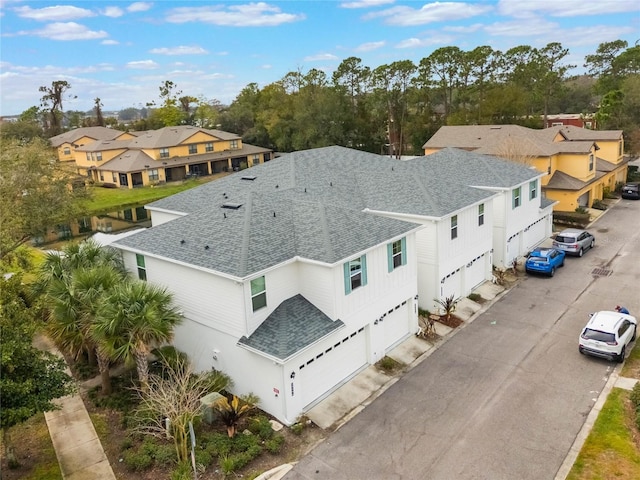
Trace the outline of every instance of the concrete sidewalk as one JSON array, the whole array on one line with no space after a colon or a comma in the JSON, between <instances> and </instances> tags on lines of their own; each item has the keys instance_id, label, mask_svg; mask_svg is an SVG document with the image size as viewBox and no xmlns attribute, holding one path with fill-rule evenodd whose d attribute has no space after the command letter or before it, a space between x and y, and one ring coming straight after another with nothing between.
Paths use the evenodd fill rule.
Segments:
<instances>
[{"instance_id":1,"label":"concrete sidewalk","mask_svg":"<svg viewBox=\"0 0 640 480\"><path fill-rule=\"evenodd\" d=\"M115 476L79 392L77 394L57 399L54 403L60 406L59 410L45 412L45 418L60 467L63 479L68 480L116 480ZM51 352L61 357L62 356L53 343L47 337L38 337L35 342L38 347ZM70 371L67 366L67 373L71 375Z\"/></svg>"}]
</instances>

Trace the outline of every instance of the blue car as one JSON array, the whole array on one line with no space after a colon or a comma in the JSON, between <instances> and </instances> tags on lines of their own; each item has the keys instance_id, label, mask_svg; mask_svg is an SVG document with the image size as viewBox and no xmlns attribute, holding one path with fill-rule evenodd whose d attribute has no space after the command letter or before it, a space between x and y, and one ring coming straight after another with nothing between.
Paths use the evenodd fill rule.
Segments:
<instances>
[{"instance_id":1,"label":"blue car","mask_svg":"<svg viewBox=\"0 0 640 480\"><path fill-rule=\"evenodd\" d=\"M553 248L539 248L532 251L528 256L525 265L525 269L527 273L543 273L549 276L554 276L556 269L563 266L565 261L565 252L561 250Z\"/></svg>"}]
</instances>

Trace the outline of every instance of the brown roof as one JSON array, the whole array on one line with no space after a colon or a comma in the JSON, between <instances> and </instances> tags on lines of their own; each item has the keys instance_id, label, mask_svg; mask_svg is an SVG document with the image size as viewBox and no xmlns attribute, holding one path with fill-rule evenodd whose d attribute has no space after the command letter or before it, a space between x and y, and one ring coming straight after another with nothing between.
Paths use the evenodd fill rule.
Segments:
<instances>
[{"instance_id":1,"label":"brown roof","mask_svg":"<svg viewBox=\"0 0 640 480\"><path fill-rule=\"evenodd\" d=\"M517 148L517 154L537 157L542 156L549 156L559 153L589 153L595 141L568 142L570 141L554 142L553 140L559 133L564 136L564 132L559 132L557 127L546 129L532 129L516 125L473 125L471 126L443 126L424 144L422 148L438 148L453 147L496 156L504 156L506 151ZM515 147L510 147L510 141Z\"/></svg>"},{"instance_id":2,"label":"brown roof","mask_svg":"<svg viewBox=\"0 0 640 480\"><path fill-rule=\"evenodd\" d=\"M134 149L126 151L98 167L97 170L108 171L113 171L123 173L140 171L150 168L168 168L209 161L224 160L231 158L246 157L254 154L272 152L268 149L248 144L243 144L243 148L235 150L228 150L181 157L174 157L158 160L154 159L146 154L141 150Z\"/></svg>"},{"instance_id":3,"label":"brown roof","mask_svg":"<svg viewBox=\"0 0 640 480\"><path fill-rule=\"evenodd\" d=\"M570 141L589 140L593 141L604 140L619 140L623 134L622 130L592 130L569 125L565 125L563 126L551 127L551 129L559 129L564 136Z\"/></svg>"},{"instance_id":4,"label":"brown roof","mask_svg":"<svg viewBox=\"0 0 640 480\"><path fill-rule=\"evenodd\" d=\"M216 139L225 140L239 140L242 138L235 134L219 130L199 128L197 127L184 125L182 126L176 126L166 127L156 130L152 130L141 133L134 139L131 139L130 148L142 148L153 149L177 146L182 144L195 134L202 132L211 136Z\"/></svg>"},{"instance_id":5,"label":"brown roof","mask_svg":"<svg viewBox=\"0 0 640 480\"><path fill-rule=\"evenodd\" d=\"M125 133L122 131L100 126L96 126L94 127L85 127L74 129L50 138L50 142L53 147L58 147L66 142L71 144L83 137L88 137L97 140L112 140Z\"/></svg>"}]
</instances>

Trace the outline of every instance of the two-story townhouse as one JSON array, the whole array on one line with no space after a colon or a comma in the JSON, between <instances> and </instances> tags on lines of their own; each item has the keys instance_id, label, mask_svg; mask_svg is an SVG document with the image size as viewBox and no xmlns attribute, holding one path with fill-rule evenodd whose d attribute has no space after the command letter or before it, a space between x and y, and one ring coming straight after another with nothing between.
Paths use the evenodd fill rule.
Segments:
<instances>
[{"instance_id":1,"label":"two-story townhouse","mask_svg":"<svg viewBox=\"0 0 640 480\"><path fill-rule=\"evenodd\" d=\"M303 192L275 190L269 193L248 192L231 198L210 198L208 208L159 225L116 242L116 246L124 250L125 264L143 279L164 285L172 292L184 315L184 323L177 329L174 344L181 350L187 352L198 370L217 368L233 377L235 393L253 392L261 398L260 407L289 425L312 404L364 367L377 361L395 344L417 330L417 295L415 251L415 224L365 213L341 203L323 202Z\"/></svg>"},{"instance_id":2,"label":"two-story townhouse","mask_svg":"<svg viewBox=\"0 0 640 480\"><path fill-rule=\"evenodd\" d=\"M99 141L108 140L126 140L134 138L133 134L105 127L96 126L90 127L77 128L50 138L50 142L57 152L58 160L62 162L73 162L76 158L75 152L77 148Z\"/></svg>"},{"instance_id":3,"label":"two-story townhouse","mask_svg":"<svg viewBox=\"0 0 640 480\"><path fill-rule=\"evenodd\" d=\"M546 197L555 202L555 209L561 211L573 211L578 207L591 207L594 201L603 199L606 190L613 190L618 182L624 181L626 177L626 162L622 155L624 145L621 131L597 131L565 125L539 130L513 125L475 125L471 126L443 126L423 146L426 156L447 147L461 148L483 154L497 156L533 166L545 175L542 179L542 187Z\"/></svg>"},{"instance_id":4,"label":"two-story townhouse","mask_svg":"<svg viewBox=\"0 0 640 480\"><path fill-rule=\"evenodd\" d=\"M240 136L222 131L183 125L142 132L120 132L119 136L111 138L107 137L78 144L70 151L71 159L75 160L78 173L87 177L96 182L107 183L127 188L184 180L185 178L210 175L226 171L236 171L266 162L272 159L272 150L243 143ZM82 133L77 131L88 129L76 129L76 136Z\"/></svg>"},{"instance_id":5,"label":"two-story townhouse","mask_svg":"<svg viewBox=\"0 0 640 480\"><path fill-rule=\"evenodd\" d=\"M195 360L199 369L218 368L230 374L240 392L253 391L263 397L263 409L288 422L359 369L380 359L393 345L415 331L417 307L433 309L439 298L464 296L490 277L495 258L494 235L524 229L550 216L542 206L537 183L541 174L530 168L497 159L453 149L404 162L342 147L327 147L283 155L276 161L228 176L148 205L154 227L113 244L125 251L126 264L142 278L168 286L185 314L185 324L177 329L175 343ZM512 200L513 191L535 183L535 194L513 215L500 214L501 221L515 224L494 226L495 206ZM312 339L294 327L301 322L314 335ZM541 242L547 233L535 228Z\"/></svg>"}]
</instances>

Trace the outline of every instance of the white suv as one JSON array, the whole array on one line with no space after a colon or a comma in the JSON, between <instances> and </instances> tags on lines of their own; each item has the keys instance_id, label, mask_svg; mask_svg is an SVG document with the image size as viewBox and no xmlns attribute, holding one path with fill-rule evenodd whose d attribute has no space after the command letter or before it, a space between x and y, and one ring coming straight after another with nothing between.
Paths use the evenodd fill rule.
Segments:
<instances>
[{"instance_id":1,"label":"white suv","mask_svg":"<svg viewBox=\"0 0 640 480\"><path fill-rule=\"evenodd\" d=\"M624 361L626 348L636 337L637 321L635 317L614 311L602 311L591 314L589 321L581 333L579 340L579 353L612 359L620 363Z\"/></svg>"}]
</instances>

